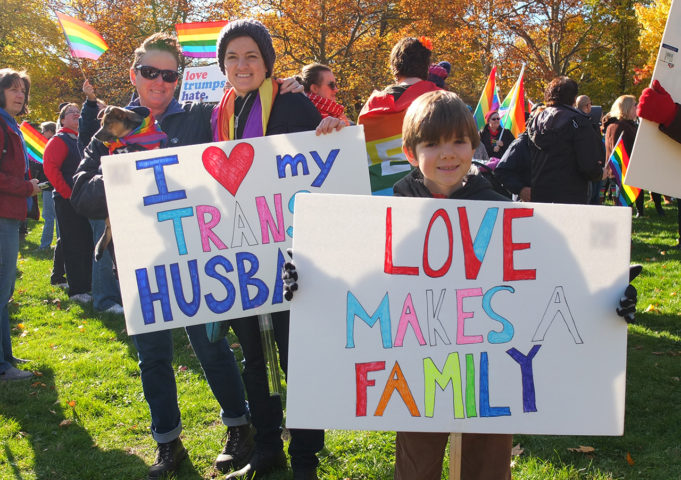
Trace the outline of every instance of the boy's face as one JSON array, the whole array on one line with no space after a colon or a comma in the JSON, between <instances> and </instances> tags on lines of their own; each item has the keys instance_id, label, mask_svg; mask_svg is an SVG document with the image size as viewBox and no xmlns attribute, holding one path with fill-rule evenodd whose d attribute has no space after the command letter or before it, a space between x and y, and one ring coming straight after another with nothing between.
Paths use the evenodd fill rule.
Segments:
<instances>
[{"instance_id":1,"label":"boy's face","mask_svg":"<svg viewBox=\"0 0 681 480\"><path fill-rule=\"evenodd\" d=\"M431 193L443 195L447 197L463 186L463 179L471 167L474 150L468 137L454 138L448 139L440 139L438 143L422 142L416 145L415 153L404 148L405 155L412 166L419 168L424 178L424 183Z\"/></svg>"}]
</instances>

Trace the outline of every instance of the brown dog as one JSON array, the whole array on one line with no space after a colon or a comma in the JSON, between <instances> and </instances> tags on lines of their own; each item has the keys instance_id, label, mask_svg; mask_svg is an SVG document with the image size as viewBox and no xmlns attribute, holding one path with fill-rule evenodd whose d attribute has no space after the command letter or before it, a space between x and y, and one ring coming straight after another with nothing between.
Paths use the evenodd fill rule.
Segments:
<instances>
[{"instance_id":1,"label":"brown dog","mask_svg":"<svg viewBox=\"0 0 681 480\"><path fill-rule=\"evenodd\" d=\"M102 142L108 143L112 143L128 135L142 123L143 117L133 111L114 106L108 106L99 112L98 118L101 124L101 128L94 134L94 138ZM95 246L95 261L100 260L105 250L111 243L111 230L109 218L106 218L106 223L105 230ZM119 149L115 153L124 153L124 149ZM114 259L113 249L109 250Z\"/></svg>"}]
</instances>

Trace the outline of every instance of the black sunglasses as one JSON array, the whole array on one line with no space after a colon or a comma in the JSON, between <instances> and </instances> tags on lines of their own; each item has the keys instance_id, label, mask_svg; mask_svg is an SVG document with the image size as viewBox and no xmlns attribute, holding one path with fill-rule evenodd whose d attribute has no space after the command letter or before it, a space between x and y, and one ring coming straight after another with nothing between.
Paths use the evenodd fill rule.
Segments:
<instances>
[{"instance_id":1,"label":"black sunglasses","mask_svg":"<svg viewBox=\"0 0 681 480\"><path fill-rule=\"evenodd\" d=\"M327 86L333 90L336 90L338 86L338 84L334 81L327 83Z\"/></svg>"},{"instance_id":2,"label":"black sunglasses","mask_svg":"<svg viewBox=\"0 0 681 480\"><path fill-rule=\"evenodd\" d=\"M157 78L160 74L163 81L169 83L173 83L177 81L179 76L179 72L172 70L162 70L155 67L142 65L139 65L134 68L139 71L142 77L146 79L153 80Z\"/></svg>"}]
</instances>

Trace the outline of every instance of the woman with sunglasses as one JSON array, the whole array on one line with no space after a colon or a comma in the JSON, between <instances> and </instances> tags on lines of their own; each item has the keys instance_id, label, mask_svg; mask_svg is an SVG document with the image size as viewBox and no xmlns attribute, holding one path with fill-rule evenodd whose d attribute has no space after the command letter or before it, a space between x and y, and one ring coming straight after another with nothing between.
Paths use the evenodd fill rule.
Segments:
<instances>
[{"instance_id":1,"label":"woman with sunglasses","mask_svg":"<svg viewBox=\"0 0 681 480\"><path fill-rule=\"evenodd\" d=\"M303 85L305 93L319 111L323 118L330 116L340 119L348 126L352 124L344 113L344 106L336 102L336 96L339 89L335 76L329 66L317 63L313 63L303 67L300 77L297 77L299 82Z\"/></svg>"},{"instance_id":2,"label":"woman with sunglasses","mask_svg":"<svg viewBox=\"0 0 681 480\"><path fill-rule=\"evenodd\" d=\"M128 107L144 117L152 115L168 139L161 146L173 147L210 142L212 137L210 122L213 107L209 104L180 103L174 98L180 61L180 49L176 38L164 33L157 33L146 39L135 52L130 72L130 81L135 87L138 96ZM136 335L132 337L138 353L143 391L151 413L151 434L158 445L154 464L149 469L149 478L164 478L174 474L188 454L179 437L182 429L173 364L173 342L171 329ZM243 386L234 356L224 338L214 344L209 341L204 324L185 328L195 353L200 362L207 380L221 408L221 420L228 428L228 441L235 454L243 456L243 463L249 458L252 442ZM89 218L102 219L108 216L100 163L101 157L121 150L112 150L97 139L93 139L85 150L85 157L75 174L72 201L77 210Z\"/></svg>"},{"instance_id":3,"label":"woman with sunglasses","mask_svg":"<svg viewBox=\"0 0 681 480\"><path fill-rule=\"evenodd\" d=\"M37 179L28 179L28 164L23 137L15 118L28 112L30 81L25 72L20 72L10 69L0 69L0 382L25 379L33 376L31 372L16 368L16 364L25 362L14 357L12 350L8 304L13 293L16 276L16 266L19 249L19 225L26 218L28 207L27 199L40 192Z\"/></svg>"},{"instance_id":4,"label":"woman with sunglasses","mask_svg":"<svg viewBox=\"0 0 681 480\"><path fill-rule=\"evenodd\" d=\"M515 138L513 134L507 129L501 127L499 111L493 110L485 115L486 124L479 132L482 144L484 145L489 157L501 158Z\"/></svg>"}]
</instances>

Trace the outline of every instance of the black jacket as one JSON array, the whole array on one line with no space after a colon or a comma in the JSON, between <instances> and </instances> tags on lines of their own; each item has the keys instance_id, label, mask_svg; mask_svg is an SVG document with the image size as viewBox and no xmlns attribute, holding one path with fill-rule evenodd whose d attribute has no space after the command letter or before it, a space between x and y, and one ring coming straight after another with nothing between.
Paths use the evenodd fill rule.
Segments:
<instances>
[{"instance_id":1,"label":"black jacket","mask_svg":"<svg viewBox=\"0 0 681 480\"><path fill-rule=\"evenodd\" d=\"M494 148L499 137L493 138L488 125L485 125L479 132L481 142L485 147L489 157L501 158L514 140L515 138L513 134L507 129L503 129L500 133L500 138L503 145L498 152L494 152Z\"/></svg>"},{"instance_id":2,"label":"black jacket","mask_svg":"<svg viewBox=\"0 0 681 480\"><path fill-rule=\"evenodd\" d=\"M99 105L96 101L86 100L82 107L79 120L78 141L79 149L80 147L82 153L90 142L93 136L100 127L100 123L97 117L99 113Z\"/></svg>"},{"instance_id":3,"label":"black jacket","mask_svg":"<svg viewBox=\"0 0 681 480\"><path fill-rule=\"evenodd\" d=\"M448 199L463 199L497 201L510 201L508 198L496 192L488 181L481 176L471 173L465 177L463 186L451 194ZM434 198L432 194L423 183L423 175L417 167L395 184L393 188L394 196L407 197L417 197Z\"/></svg>"},{"instance_id":4,"label":"black jacket","mask_svg":"<svg viewBox=\"0 0 681 480\"><path fill-rule=\"evenodd\" d=\"M531 187L531 158L533 150L536 152L529 139L527 132L523 132L512 142L495 168L494 173L497 178L507 190L515 194L519 194L523 187Z\"/></svg>"},{"instance_id":5,"label":"black jacket","mask_svg":"<svg viewBox=\"0 0 681 480\"><path fill-rule=\"evenodd\" d=\"M73 177L74 181L71 202L77 213L91 219L105 219L108 215L100 162L101 157L109 154L108 148L94 138L86 148L84 157ZM188 103L181 105L174 99L159 121L161 128L168 136L168 147L183 146L211 142L211 130L210 121L213 107L209 104Z\"/></svg>"},{"instance_id":6,"label":"black jacket","mask_svg":"<svg viewBox=\"0 0 681 480\"><path fill-rule=\"evenodd\" d=\"M532 173L531 196L532 201L550 203L587 204L590 182L601 179L602 169L600 162L605 154L602 141L593 129L590 118L579 110L565 105L550 106L533 117L527 129L529 137L533 144L539 150L536 155L532 155Z\"/></svg>"},{"instance_id":7,"label":"black jacket","mask_svg":"<svg viewBox=\"0 0 681 480\"><path fill-rule=\"evenodd\" d=\"M672 122L669 127L665 127L662 125L659 127L661 131L669 136L675 140L681 143L681 105L677 104L677 114Z\"/></svg>"}]
</instances>

